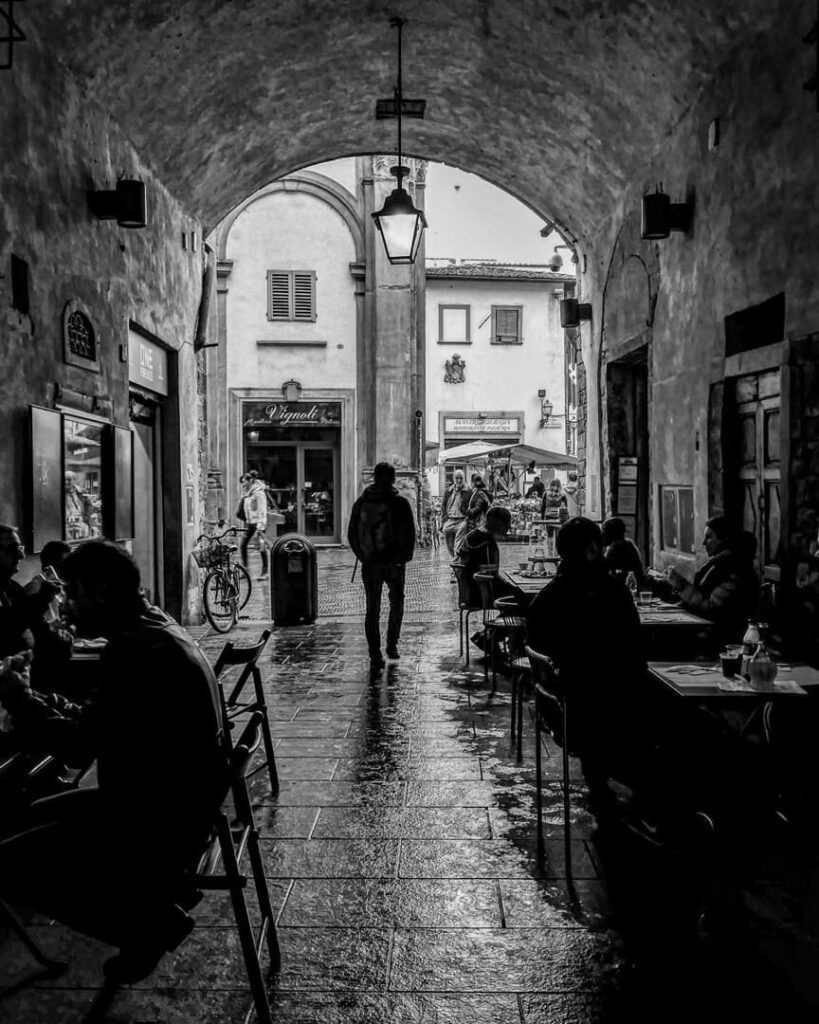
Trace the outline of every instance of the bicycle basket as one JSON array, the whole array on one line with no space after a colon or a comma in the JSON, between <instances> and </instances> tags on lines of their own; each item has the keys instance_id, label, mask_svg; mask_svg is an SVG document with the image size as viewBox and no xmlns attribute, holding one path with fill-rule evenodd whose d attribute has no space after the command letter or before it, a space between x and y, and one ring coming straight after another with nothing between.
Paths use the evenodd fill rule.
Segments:
<instances>
[{"instance_id":1,"label":"bicycle basket","mask_svg":"<svg viewBox=\"0 0 819 1024\"><path fill-rule=\"evenodd\" d=\"M203 569L207 569L230 560L230 551L227 546L217 543L212 544L193 549L192 554L199 567Z\"/></svg>"}]
</instances>

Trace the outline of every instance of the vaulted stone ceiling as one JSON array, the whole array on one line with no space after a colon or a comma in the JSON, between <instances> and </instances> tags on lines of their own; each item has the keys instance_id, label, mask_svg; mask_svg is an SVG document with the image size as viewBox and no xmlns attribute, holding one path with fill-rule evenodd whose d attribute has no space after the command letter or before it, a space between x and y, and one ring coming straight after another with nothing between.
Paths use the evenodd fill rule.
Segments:
<instances>
[{"instance_id":1,"label":"vaulted stone ceiling","mask_svg":"<svg viewBox=\"0 0 819 1024\"><path fill-rule=\"evenodd\" d=\"M395 123L374 121L374 99L392 94L396 67L396 33L387 23L393 13L408 19L404 35L405 96L428 99L426 120L406 123L406 150L411 154L460 166L503 186L543 214L550 214L577 236L591 237L628 181L638 173L717 69L775 21L787 0L405 0L400 6L379 0L157 0L29 0L25 18L56 56L91 84L174 193L211 226L251 191L298 167L349 154L388 151L394 146Z\"/></svg>"}]
</instances>

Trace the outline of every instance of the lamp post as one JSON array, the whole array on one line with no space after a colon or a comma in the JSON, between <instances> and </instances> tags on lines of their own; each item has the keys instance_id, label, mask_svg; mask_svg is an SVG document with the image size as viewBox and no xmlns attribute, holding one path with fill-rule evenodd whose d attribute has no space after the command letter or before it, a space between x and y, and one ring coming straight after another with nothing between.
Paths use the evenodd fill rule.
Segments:
<instances>
[{"instance_id":1,"label":"lamp post","mask_svg":"<svg viewBox=\"0 0 819 1024\"><path fill-rule=\"evenodd\" d=\"M398 164L390 169L390 173L397 179L397 186L386 198L382 209L371 214L381 236L388 261L395 265L414 264L427 221L423 213L415 207L410 196L402 185L402 179L409 175L409 168L402 165L402 121L403 103L402 80L402 32L404 20L400 18L391 18L390 25L398 29L398 65L397 86L395 90L395 107L397 119L397 142Z\"/></svg>"}]
</instances>

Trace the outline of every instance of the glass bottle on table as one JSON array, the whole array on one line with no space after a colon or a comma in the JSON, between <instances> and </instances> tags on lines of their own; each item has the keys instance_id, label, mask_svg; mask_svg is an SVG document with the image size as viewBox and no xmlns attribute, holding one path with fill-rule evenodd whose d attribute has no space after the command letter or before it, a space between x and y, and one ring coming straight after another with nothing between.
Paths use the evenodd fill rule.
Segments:
<instances>
[{"instance_id":1,"label":"glass bottle on table","mask_svg":"<svg viewBox=\"0 0 819 1024\"><path fill-rule=\"evenodd\" d=\"M742 639L742 651L741 674L744 678L748 673L748 665L751 658L753 657L762 638L759 626L754 620L749 619L747 627Z\"/></svg>"},{"instance_id":2,"label":"glass bottle on table","mask_svg":"<svg viewBox=\"0 0 819 1024\"><path fill-rule=\"evenodd\" d=\"M638 587L636 577L634 571L629 571L625 580L625 584L636 604L637 601Z\"/></svg>"}]
</instances>

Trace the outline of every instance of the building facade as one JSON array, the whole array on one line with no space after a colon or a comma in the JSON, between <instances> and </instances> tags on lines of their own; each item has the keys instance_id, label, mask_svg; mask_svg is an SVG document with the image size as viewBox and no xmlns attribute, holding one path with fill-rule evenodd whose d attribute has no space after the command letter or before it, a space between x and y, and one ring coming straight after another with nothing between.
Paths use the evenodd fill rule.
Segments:
<instances>
[{"instance_id":1,"label":"building facade","mask_svg":"<svg viewBox=\"0 0 819 1024\"><path fill-rule=\"evenodd\" d=\"M386 156L343 160L293 174L254 193L221 222L211 239L217 258L217 305L209 377L210 466L221 493L215 518L227 518L239 502L239 475L250 469L258 470L284 519L277 532L300 532L320 544L341 543L354 499L373 462L386 457L407 482L417 473L414 414L422 387L418 352L423 343L423 324L418 322L423 277L415 267L391 267L384 257L369 214L380 205L390 181ZM412 186L420 203L423 189L423 164L415 164Z\"/></svg>"},{"instance_id":2,"label":"building facade","mask_svg":"<svg viewBox=\"0 0 819 1024\"><path fill-rule=\"evenodd\" d=\"M498 444L519 443L562 454L573 454L577 416L576 393L571 387L571 367L566 358L567 335L560 325L559 302L575 284L575 276L555 273L544 267L505 265L481 261L427 265L426 314L427 327L426 392L426 440L444 450L476 439ZM439 474L439 491L445 486L445 474Z\"/></svg>"}]
</instances>

